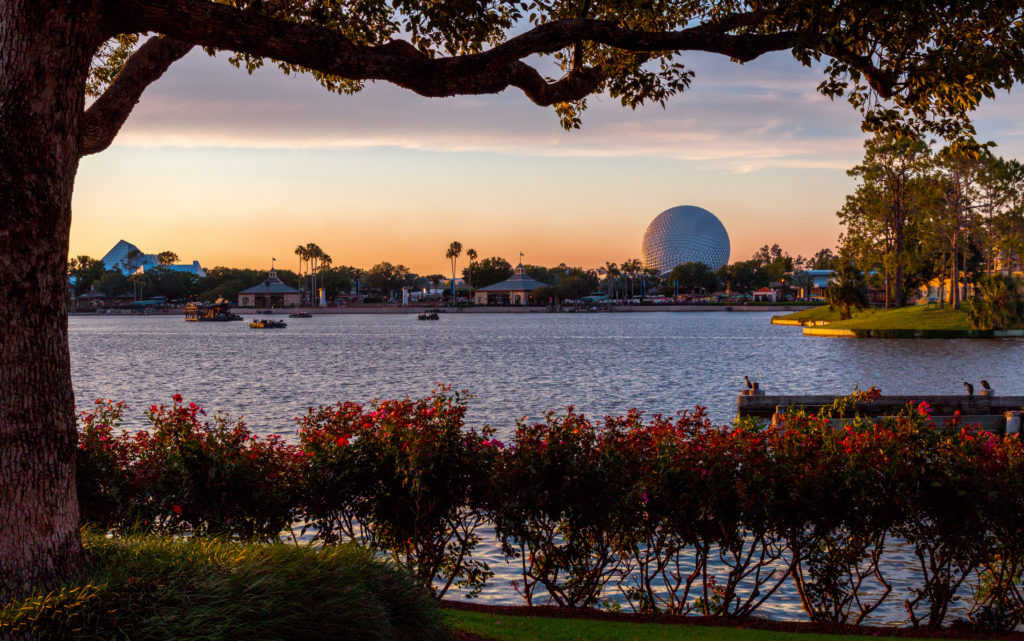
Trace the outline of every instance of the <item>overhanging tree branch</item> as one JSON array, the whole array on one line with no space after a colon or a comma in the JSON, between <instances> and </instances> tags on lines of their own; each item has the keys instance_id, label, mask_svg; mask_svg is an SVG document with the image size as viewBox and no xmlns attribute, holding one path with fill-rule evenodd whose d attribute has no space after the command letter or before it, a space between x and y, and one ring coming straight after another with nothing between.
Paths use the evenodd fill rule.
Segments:
<instances>
[{"instance_id":1,"label":"overhanging tree branch","mask_svg":"<svg viewBox=\"0 0 1024 641\"><path fill-rule=\"evenodd\" d=\"M695 27L670 32L650 32L627 29L612 22L590 19L565 19L545 23L481 53L431 58L406 41L396 40L380 46L365 46L354 43L336 31L308 23L290 22L204 0L130 0L112 5L110 25L117 32L154 31L185 42L277 60L351 80L385 80L425 96L443 97L461 94L495 93L510 87L519 87L533 102L543 105L578 99L597 89L604 79L600 68L583 68L552 84L521 60L533 54L552 53L582 40L632 52L663 52L681 50L698 50L726 55L747 62L767 52L790 49L802 41L797 32L732 34L728 31L757 25L764 18L755 12L732 15Z\"/></svg>"},{"instance_id":2,"label":"overhanging tree branch","mask_svg":"<svg viewBox=\"0 0 1024 641\"><path fill-rule=\"evenodd\" d=\"M184 56L193 48L193 44L165 37L153 37L148 40L134 53L129 57L120 73L101 96L85 111L82 122L81 156L101 152L109 146L148 86L161 77L171 64Z\"/></svg>"}]
</instances>

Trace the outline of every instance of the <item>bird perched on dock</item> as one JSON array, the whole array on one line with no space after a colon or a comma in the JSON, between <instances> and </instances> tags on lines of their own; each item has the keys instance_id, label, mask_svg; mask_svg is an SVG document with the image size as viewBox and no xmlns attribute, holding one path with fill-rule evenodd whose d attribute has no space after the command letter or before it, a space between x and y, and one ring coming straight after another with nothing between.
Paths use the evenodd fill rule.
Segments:
<instances>
[{"instance_id":1,"label":"bird perched on dock","mask_svg":"<svg viewBox=\"0 0 1024 641\"><path fill-rule=\"evenodd\" d=\"M968 398L973 399L974 389L973 385L967 382L964 382L963 384L967 390Z\"/></svg>"},{"instance_id":2,"label":"bird perched on dock","mask_svg":"<svg viewBox=\"0 0 1024 641\"><path fill-rule=\"evenodd\" d=\"M991 392L992 390L991 386L987 380L982 380L980 381L982 386L986 391Z\"/></svg>"},{"instance_id":3,"label":"bird perched on dock","mask_svg":"<svg viewBox=\"0 0 1024 641\"><path fill-rule=\"evenodd\" d=\"M754 383L750 380L748 376L744 376L744 380L746 385L748 389L754 389Z\"/></svg>"}]
</instances>

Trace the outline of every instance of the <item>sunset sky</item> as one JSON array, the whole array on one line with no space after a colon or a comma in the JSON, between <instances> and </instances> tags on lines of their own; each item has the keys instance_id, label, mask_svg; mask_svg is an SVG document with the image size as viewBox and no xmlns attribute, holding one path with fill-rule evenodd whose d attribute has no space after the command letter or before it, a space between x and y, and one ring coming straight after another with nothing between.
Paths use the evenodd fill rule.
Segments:
<instances>
[{"instance_id":1,"label":"sunset sky","mask_svg":"<svg viewBox=\"0 0 1024 641\"><path fill-rule=\"evenodd\" d=\"M383 260L404 264L420 275L451 270L444 256L449 241L457 240L483 257L497 255L514 262L522 250L528 263L594 266L639 257L642 233L655 215L672 206L688 204L708 208L722 220L732 239L731 261L747 259L760 245L777 243L794 255L834 246L839 232L835 214L855 183L844 172L860 160L863 140L857 113L846 102L831 102L814 91L821 74L802 67L787 54L772 54L742 67L710 54L690 54L684 60L697 74L690 91L674 99L665 110L653 105L633 112L607 97L591 98L581 131L563 132L553 111L534 106L515 90L494 96L426 99L388 85L373 85L354 97L328 94L309 77L289 77L269 68L250 76L219 59L194 51L148 90L111 149L82 161L75 190L71 253L100 257L122 237L149 253L172 250L184 261L199 260L203 266L266 267L275 256L283 267L295 269L294 246L315 241L338 263L366 267ZM997 155L1024 159L1024 91L1018 89L983 105L976 118L980 139L998 142Z\"/></svg>"}]
</instances>

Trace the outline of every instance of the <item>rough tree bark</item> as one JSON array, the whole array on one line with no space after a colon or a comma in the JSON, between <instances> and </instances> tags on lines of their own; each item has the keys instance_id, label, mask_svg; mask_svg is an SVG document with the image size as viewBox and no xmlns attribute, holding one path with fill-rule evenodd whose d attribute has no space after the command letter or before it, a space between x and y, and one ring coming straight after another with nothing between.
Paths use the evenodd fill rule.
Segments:
<instances>
[{"instance_id":1,"label":"rough tree bark","mask_svg":"<svg viewBox=\"0 0 1024 641\"><path fill-rule=\"evenodd\" d=\"M76 439L67 332L67 262L73 184L79 161L79 124L84 104L84 87L93 48L87 23L93 12L89 2L42 3L37 0L6 0L0 3L0 284L0 499L0 602L29 589L48 586L79 563L81 552L74 471Z\"/></svg>"}]
</instances>

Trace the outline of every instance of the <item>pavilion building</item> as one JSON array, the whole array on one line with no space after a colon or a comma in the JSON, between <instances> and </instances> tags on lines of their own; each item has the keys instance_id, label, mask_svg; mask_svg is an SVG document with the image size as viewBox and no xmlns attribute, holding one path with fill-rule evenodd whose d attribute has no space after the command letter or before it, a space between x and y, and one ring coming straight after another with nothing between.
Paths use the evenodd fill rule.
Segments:
<instances>
[{"instance_id":1,"label":"pavilion building","mask_svg":"<svg viewBox=\"0 0 1024 641\"><path fill-rule=\"evenodd\" d=\"M529 277L525 272L524 266L520 263L516 267L513 275L507 280L477 289L475 295L475 303L481 305L528 305L531 292L546 285Z\"/></svg>"},{"instance_id":2,"label":"pavilion building","mask_svg":"<svg viewBox=\"0 0 1024 641\"><path fill-rule=\"evenodd\" d=\"M298 290L283 283L278 277L275 269L271 269L266 279L260 284L242 291L238 295L238 307L246 307L267 308L296 306L300 304L300 294Z\"/></svg>"}]
</instances>

